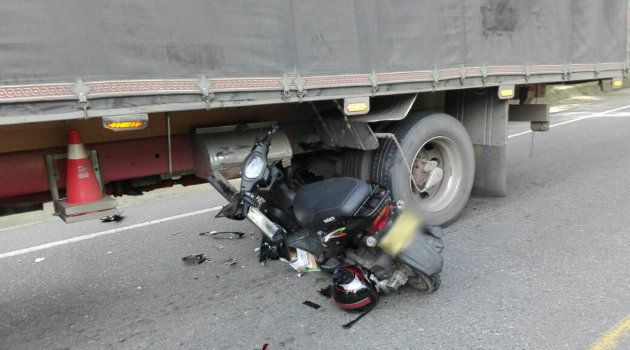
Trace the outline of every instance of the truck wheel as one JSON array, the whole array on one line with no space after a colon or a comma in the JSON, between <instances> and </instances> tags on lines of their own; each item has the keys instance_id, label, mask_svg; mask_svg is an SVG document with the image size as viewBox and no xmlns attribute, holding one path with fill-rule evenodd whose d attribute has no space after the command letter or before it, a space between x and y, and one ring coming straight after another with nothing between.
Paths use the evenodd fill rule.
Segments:
<instances>
[{"instance_id":1,"label":"truck wheel","mask_svg":"<svg viewBox=\"0 0 630 350\"><path fill-rule=\"evenodd\" d=\"M347 176L357 178L364 180L371 180L372 176L372 163L375 152L373 151L348 150L344 153L343 166L343 172L344 176Z\"/></svg>"},{"instance_id":2,"label":"truck wheel","mask_svg":"<svg viewBox=\"0 0 630 350\"><path fill-rule=\"evenodd\" d=\"M402 200L407 208L415 208L423 215L425 224L437 226L448 225L456 219L463 209L470 195L473 183L475 170L474 153L471 140L463 125L448 114L420 112L407 117L392 129L394 134L399 142L420 191L413 185L407 168L394 141L390 139L385 140L376 152L373 162L373 179L390 189L395 200Z\"/></svg>"},{"instance_id":3,"label":"truck wheel","mask_svg":"<svg viewBox=\"0 0 630 350\"><path fill-rule=\"evenodd\" d=\"M343 165L343 175L346 176L357 178L368 181L372 180L372 168L374 156L377 151L365 151L352 149L348 149L344 152ZM379 125L373 128L374 132L383 132L392 127L392 122L387 121L379 123Z\"/></svg>"}]
</instances>

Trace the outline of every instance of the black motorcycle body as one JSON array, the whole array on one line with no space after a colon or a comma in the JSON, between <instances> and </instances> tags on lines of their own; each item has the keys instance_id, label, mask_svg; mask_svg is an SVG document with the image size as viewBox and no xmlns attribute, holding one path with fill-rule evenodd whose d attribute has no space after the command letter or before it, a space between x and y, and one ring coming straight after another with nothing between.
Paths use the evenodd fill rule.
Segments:
<instances>
[{"instance_id":1,"label":"black motorcycle body","mask_svg":"<svg viewBox=\"0 0 630 350\"><path fill-rule=\"evenodd\" d=\"M299 249L313 254L324 269L331 270L340 265L359 265L369 270L378 281L379 291L386 292L395 290L409 281L411 285L425 292L434 292L439 286L439 274L443 266L442 255L443 243L440 229L435 227L424 227L415 213L404 211L402 203L394 201L389 190L378 184L347 177L332 178L307 184L303 183L292 167L284 167L279 161L268 166L267 157L272 137L276 130L276 125L263 140L257 142L243 163L240 190L218 215L236 219L248 218L248 211L256 207L269 220L280 227L273 236L264 238L261 248L261 260L280 256L291 261L293 251Z\"/></svg>"}]
</instances>

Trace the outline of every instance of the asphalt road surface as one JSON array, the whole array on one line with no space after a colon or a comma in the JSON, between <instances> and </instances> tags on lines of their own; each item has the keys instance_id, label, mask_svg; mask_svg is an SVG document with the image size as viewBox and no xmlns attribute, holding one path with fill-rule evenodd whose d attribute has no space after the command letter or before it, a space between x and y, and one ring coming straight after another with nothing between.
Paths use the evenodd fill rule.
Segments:
<instances>
[{"instance_id":1,"label":"asphalt road surface","mask_svg":"<svg viewBox=\"0 0 630 350\"><path fill-rule=\"evenodd\" d=\"M377 308L348 330L340 326L354 318L317 293L329 281L326 274L314 273L299 277L287 264L276 261L260 267L254 249L259 243L259 233L248 223L214 218L215 208L224 202L210 189L172 198L144 202L125 208L125 221L114 223L87 222L69 225L53 221L0 230L0 349L256 349L269 342L269 349L577 349L629 349L630 300L630 92L616 92L554 115L551 123L564 123L545 133L536 133L533 144L526 124L511 125L508 152L508 196L503 198L472 198L460 219L445 230L445 262L440 291L426 296L407 289L383 298ZM198 235L209 230L242 230L248 234L242 239L221 239ZM183 265L182 256L203 252L212 260L196 266ZM323 306L317 310L302 304L306 299ZM232 257L239 262L234 265L223 264Z\"/></svg>"}]
</instances>

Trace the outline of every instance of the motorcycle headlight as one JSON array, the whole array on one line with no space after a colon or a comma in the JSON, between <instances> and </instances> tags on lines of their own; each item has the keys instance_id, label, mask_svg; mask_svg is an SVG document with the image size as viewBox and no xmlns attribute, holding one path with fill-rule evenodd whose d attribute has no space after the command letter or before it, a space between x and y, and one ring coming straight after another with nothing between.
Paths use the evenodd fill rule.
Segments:
<instances>
[{"instance_id":1,"label":"motorcycle headlight","mask_svg":"<svg viewBox=\"0 0 630 350\"><path fill-rule=\"evenodd\" d=\"M259 177L263 172L266 166L266 162L263 158L258 156L250 157L246 162L244 169L244 177L252 179Z\"/></svg>"}]
</instances>

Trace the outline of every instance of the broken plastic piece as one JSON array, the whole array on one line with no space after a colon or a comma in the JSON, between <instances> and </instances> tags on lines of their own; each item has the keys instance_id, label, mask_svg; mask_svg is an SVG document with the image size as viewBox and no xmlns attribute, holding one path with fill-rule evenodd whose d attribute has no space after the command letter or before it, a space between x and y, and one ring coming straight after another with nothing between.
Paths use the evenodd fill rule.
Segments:
<instances>
[{"instance_id":1,"label":"broken plastic piece","mask_svg":"<svg viewBox=\"0 0 630 350\"><path fill-rule=\"evenodd\" d=\"M203 232L199 233L200 236L207 235L215 236L218 235L226 234L237 235L239 239L240 238L241 238L246 234L242 232L232 231L205 231L207 232Z\"/></svg>"},{"instance_id":2,"label":"broken plastic piece","mask_svg":"<svg viewBox=\"0 0 630 350\"><path fill-rule=\"evenodd\" d=\"M328 286L319 290L319 293L323 296L327 298L331 298L332 296L332 285L328 285Z\"/></svg>"},{"instance_id":3,"label":"broken plastic piece","mask_svg":"<svg viewBox=\"0 0 630 350\"><path fill-rule=\"evenodd\" d=\"M124 218L125 217L119 214L121 213L117 214L116 214L104 217L100 219L102 223L113 222L119 222L123 220Z\"/></svg>"},{"instance_id":4,"label":"broken plastic piece","mask_svg":"<svg viewBox=\"0 0 630 350\"><path fill-rule=\"evenodd\" d=\"M303 304L310 307L314 309L319 309L321 306L318 304L307 300L303 302Z\"/></svg>"},{"instance_id":5,"label":"broken plastic piece","mask_svg":"<svg viewBox=\"0 0 630 350\"><path fill-rule=\"evenodd\" d=\"M237 264L238 261L232 258L229 259L223 264L228 265L233 265Z\"/></svg>"},{"instance_id":6,"label":"broken plastic piece","mask_svg":"<svg viewBox=\"0 0 630 350\"><path fill-rule=\"evenodd\" d=\"M371 311L374 307L370 307L370 308L361 313L360 315L353 320L341 326L345 329L349 329L357 322Z\"/></svg>"},{"instance_id":7,"label":"broken plastic piece","mask_svg":"<svg viewBox=\"0 0 630 350\"><path fill-rule=\"evenodd\" d=\"M193 255L189 255L182 258L183 261L188 265L197 265L202 263L205 261L210 261L210 260L206 258L204 254L197 254Z\"/></svg>"}]
</instances>

